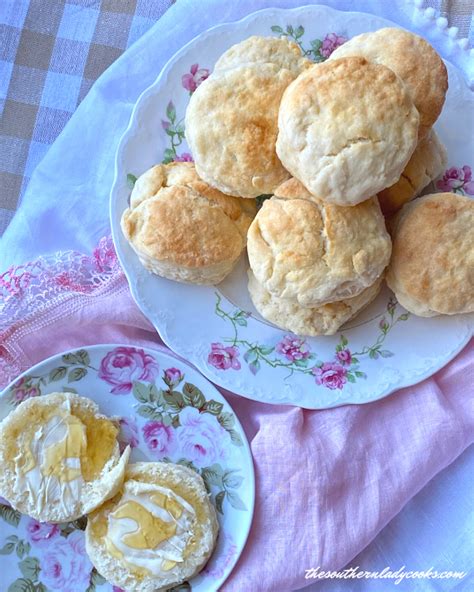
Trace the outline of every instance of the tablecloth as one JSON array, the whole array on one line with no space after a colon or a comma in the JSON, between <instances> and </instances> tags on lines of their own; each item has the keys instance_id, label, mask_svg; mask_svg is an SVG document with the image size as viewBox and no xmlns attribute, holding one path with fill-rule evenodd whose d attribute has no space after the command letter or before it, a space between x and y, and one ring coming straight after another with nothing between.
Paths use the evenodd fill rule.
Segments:
<instances>
[{"instance_id":1,"label":"tablecloth","mask_svg":"<svg viewBox=\"0 0 474 592\"><path fill-rule=\"evenodd\" d=\"M472 502L463 487L472 484L471 451L436 480L445 486L433 486L419 494L409 505L359 558L373 566L385 561L407 563L406 544L410 549L409 560L424 568L428 559L437 558L455 568L465 564L469 553L468 534L472 526ZM61 204L70 205L61 196L69 187L75 199L80 192L83 199L93 199L103 204L107 197L106 187L110 180L110 162L103 162L97 171L93 162L87 161L91 153L84 149L86 163L77 162L77 155L63 154L52 148L52 159L65 165L52 171L47 164L39 168L25 197L25 205L16 222L0 245L3 258L0 268L5 268L8 264L32 258L40 252L50 252L58 248L75 247L88 252L107 225L103 217L87 220L87 232L71 232L67 228L51 234L51 228L58 230L58 220L64 218L64 211L57 217L54 208ZM150 51L146 50L145 42L132 48L132 56L147 60L155 59L157 68L185 41L214 22L238 19L242 14L271 3L242 2L239 7L209 2L197 8L184 1L163 16L153 33L161 36L161 53L152 54L149 36ZM329 5L381 13L409 27L410 11L404 3L388 7L389 3L361 2L356 4L347 2L324 2ZM122 124L139 90L151 82L151 74L149 79L142 75L136 88L118 88L117 115L110 118L108 132L115 126ZM86 126L79 131L84 135L85 145L89 141L97 143L97 131ZM131 80L143 74L140 69L129 62L128 67ZM341 584L324 582L324 590L337 589ZM107 74L109 83L117 72L116 64ZM456 490L456 505L445 501ZM76 121L87 119L87 110L83 109ZM443 513L443 526L438 528L440 509ZM46 194L51 204L45 203L44 187L50 188ZM62 185L57 182L67 176L68 184ZM39 227L34 223L37 218L43 223ZM414 527L412 518L414 514L418 516ZM374 582L374 589L380 589L380 583ZM76 164L77 174L70 174ZM369 583L364 582L364 589L369 589ZM100 141L97 149L104 149ZM271 2L282 6L286 3ZM39 122L37 117L33 127Z\"/></svg>"}]
</instances>

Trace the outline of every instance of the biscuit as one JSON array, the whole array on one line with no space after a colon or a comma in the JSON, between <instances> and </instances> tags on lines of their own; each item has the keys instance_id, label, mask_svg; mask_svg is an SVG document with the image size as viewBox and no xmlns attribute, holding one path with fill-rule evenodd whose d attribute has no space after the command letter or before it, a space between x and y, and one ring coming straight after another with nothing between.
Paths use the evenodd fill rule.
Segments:
<instances>
[{"instance_id":1,"label":"biscuit","mask_svg":"<svg viewBox=\"0 0 474 592\"><path fill-rule=\"evenodd\" d=\"M427 185L438 177L445 170L447 163L447 154L446 150L433 128L424 139L420 140L412 156L404 170L400 178L394 185L379 192L377 196L383 213L387 217L391 216L399 210L403 205L416 197Z\"/></svg>"},{"instance_id":2,"label":"biscuit","mask_svg":"<svg viewBox=\"0 0 474 592\"><path fill-rule=\"evenodd\" d=\"M248 63L273 63L280 67L291 71L297 76L305 69L313 65L313 62L303 56L301 49L294 41L290 41L287 37L274 37L252 36L243 41L232 46L219 58L214 67L214 71L231 68Z\"/></svg>"},{"instance_id":3,"label":"biscuit","mask_svg":"<svg viewBox=\"0 0 474 592\"><path fill-rule=\"evenodd\" d=\"M474 200L467 197L450 193L438 193L420 197L405 205L394 220L393 235L393 252L387 275L387 282L398 300L407 310L419 316L435 316L442 313L449 315L474 311L474 235L472 231L474 224Z\"/></svg>"},{"instance_id":4,"label":"biscuit","mask_svg":"<svg viewBox=\"0 0 474 592\"><path fill-rule=\"evenodd\" d=\"M199 178L192 163L171 163L166 165L156 165L143 174L137 181L132 192L130 207L124 213L121 221L122 231L145 267L156 274L176 281L203 284L218 284L231 270L245 247L247 230L256 210L255 200L246 200L222 194Z\"/></svg>"},{"instance_id":5,"label":"biscuit","mask_svg":"<svg viewBox=\"0 0 474 592\"><path fill-rule=\"evenodd\" d=\"M419 116L402 81L387 67L371 63L361 57L350 57L317 64L304 72L286 89L281 102L278 121L279 130L276 149L282 163L313 194L330 203L338 205L356 205L397 181L416 147Z\"/></svg>"},{"instance_id":6,"label":"biscuit","mask_svg":"<svg viewBox=\"0 0 474 592\"><path fill-rule=\"evenodd\" d=\"M281 328L302 336L334 335L342 325L355 316L372 301L374 300L380 289L382 282L382 276L356 296L348 299L315 307L303 307L294 299L276 297L269 292L258 282L250 269L248 273L249 279L248 287L251 298L257 311L266 319Z\"/></svg>"},{"instance_id":7,"label":"biscuit","mask_svg":"<svg viewBox=\"0 0 474 592\"><path fill-rule=\"evenodd\" d=\"M389 262L391 249L391 242L377 199L373 198L351 208L329 205L310 195L296 179L291 179L278 188L274 197L264 202L249 229L248 236L248 253L250 266L258 282L275 297L295 299L302 307L312 307L349 298L355 296L374 283Z\"/></svg>"},{"instance_id":8,"label":"biscuit","mask_svg":"<svg viewBox=\"0 0 474 592\"><path fill-rule=\"evenodd\" d=\"M352 56L361 56L373 62L387 66L397 74L403 81L420 115L419 139L424 138L440 114L444 103L448 85L448 77L446 68L441 58L432 46L424 39L410 32L396 28L384 28L377 31L359 35L351 39L334 51L330 59L336 59Z\"/></svg>"},{"instance_id":9,"label":"biscuit","mask_svg":"<svg viewBox=\"0 0 474 592\"><path fill-rule=\"evenodd\" d=\"M123 487L119 494L89 516L86 531L86 550L96 569L111 583L130 592L154 592L167 589L193 577L201 570L211 555L215 546L218 530L217 516L201 476L187 467L170 463L141 462L128 466Z\"/></svg>"},{"instance_id":10,"label":"biscuit","mask_svg":"<svg viewBox=\"0 0 474 592\"><path fill-rule=\"evenodd\" d=\"M296 75L271 63L255 63L215 72L201 84L191 98L187 108L185 121L186 137L194 158L197 173L210 185L227 194L248 198L272 193L276 187L290 176L281 163L275 151L275 144L278 131L277 124L279 105L283 92Z\"/></svg>"},{"instance_id":11,"label":"biscuit","mask_svg":"<svg viewBox=\"0 0 474 592\"><path fill-rule=\"evenodd\" d=\"M52 393L24 401L0 423L0 495L6 498L15 509L38 520L56 523L74 520L93 510L116 493L122 484L130 450L128 446L121 457L117 440L118 428L112 420L99 413L97 405L89 399L70 393Z\"/></svg>"}]
</instances>

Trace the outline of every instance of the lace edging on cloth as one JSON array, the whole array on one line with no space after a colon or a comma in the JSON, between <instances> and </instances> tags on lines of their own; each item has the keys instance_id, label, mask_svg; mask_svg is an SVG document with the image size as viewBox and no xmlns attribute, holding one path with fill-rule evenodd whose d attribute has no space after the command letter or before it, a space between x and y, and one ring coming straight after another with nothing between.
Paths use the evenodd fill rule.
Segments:
<instances>
[{"instance_id":1,"label":"lace edging on cloth","mask_svg":"<svg viewBox=\"0 0 474 592\"><path fill-rule=\"evenodd\" d=\"M0 385L4 385L21 371L21 365L6 344L7 339L18 326L44 310L52 304L59 304L75 296L83 294L88 295L103 291L114 279L123 274L116 254L111 236L101 238L91 256L75 251L62 251L46 257L42 257L20 266L13 266L0 275Z\"/></svg>"}]
</instances>

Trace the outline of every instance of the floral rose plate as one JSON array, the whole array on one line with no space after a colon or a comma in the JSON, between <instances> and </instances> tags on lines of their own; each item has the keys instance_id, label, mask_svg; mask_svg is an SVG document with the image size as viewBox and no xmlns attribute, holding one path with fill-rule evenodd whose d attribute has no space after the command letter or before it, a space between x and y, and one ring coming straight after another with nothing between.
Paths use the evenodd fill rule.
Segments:
<instances>
[{"instance_id":1,"label":"floral rose plate","mask_svg":"<svg viewBox=\"0 0 474 592\"><path fill-rule=\"evenodd\" d=\"M156 163L193 160L185 141L184 116L189 97L210 73L217 58L230 46L252 35L285 35L300 45L305 55L316 62L325 61L335 48L354 35L394 24L373 15L338 11L322 6L309 6L290 10L268 9L252 14L240 22L216 26L188 44L170 60L151 87L142 94L134 109L129 126L121 140L116 159L116 174L111 194L111 220L114 243L138 305L155 326L163 339L172 349L193 363L213 382L249 398L271 403L295 404L307 408L324 408L350 403L364 403L378 399L401 387L413 384L429 376L455 356L472 336L472 316L416 318L399 306L387 288L362 314L348 324L336 336L302 339L281 330L263 320L254 309L247 292L247 259L243 257L231 275L216 287L184 285L155 276L145 270L121 233L120 218L128 203L131 189L137 176ZM436 125L436 130L447 147L449 158L449 169L425 191L452 191L465 195L474 195L473 167L474 141L472 133L474 100L459 71L448 63L449 89L445 107Z\"/></svg>"},{"instance_id":2,"label":"floral rose plate","mask_svg":"<svg viewBox=\"0 0 474 592\"><path fill-rule=\"evenodd\" d=\"M131 461L174 461L194 469L202 476L218 513L220 531L216 549L202 572L190 581L174 588L174 592L180 591L207 592L216 591L232 570L245 544L252 520L255 494L253 464L246 437L236 416L221 394L195 370L168 353L128 346L98 345L57 355L33 366L0 394L0 420L25 399L57 391L71 391L95 400L104 414L117 417L121 427L119 439L121 447L132 446ZM85 552L84 539L85 518L69 523L57 525L38 522L17 512L4 499L0 498L0 568L3 583L0 588L6 592L68 592L121 591L107 583L92 565Z\"/></svg>"}]
</instances>

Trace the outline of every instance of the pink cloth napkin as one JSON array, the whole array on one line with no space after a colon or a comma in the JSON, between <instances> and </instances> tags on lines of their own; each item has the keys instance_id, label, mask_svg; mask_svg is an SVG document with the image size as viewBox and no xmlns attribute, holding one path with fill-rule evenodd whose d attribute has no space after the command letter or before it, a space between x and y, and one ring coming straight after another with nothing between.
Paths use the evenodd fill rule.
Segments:
<instances>
[{"instance_id":1,"label":"pink cloth napkin","mask_svg":"<svg viewBox=\"0 0 474 592\"><path fill-rule=\"evenodd\" d=\"M449 365L432 377L413 387L403 389L380 401L362 406L347 406L321 411L309 411L293 407L268 405L250 401L229 392L223 392L242 422L251 446L256 471L256 506L250 537L238 564L222 590L232 592L293 590L312 582L304 578L306 569L319 566L323 569L336 570L348 564L428 481L455 459L474 439L474 407L472 396L474 365L474 344L473 340ZM67 349L99 343L128 343L157 348L164 347L156 333L135 305L108 238L89 257L76 253L62 253L52 260L42 260L11 270L0 277L4 300L0 313L0 385L4 386L19 373L40 360Z\"/></svg>"}]
</instances>

